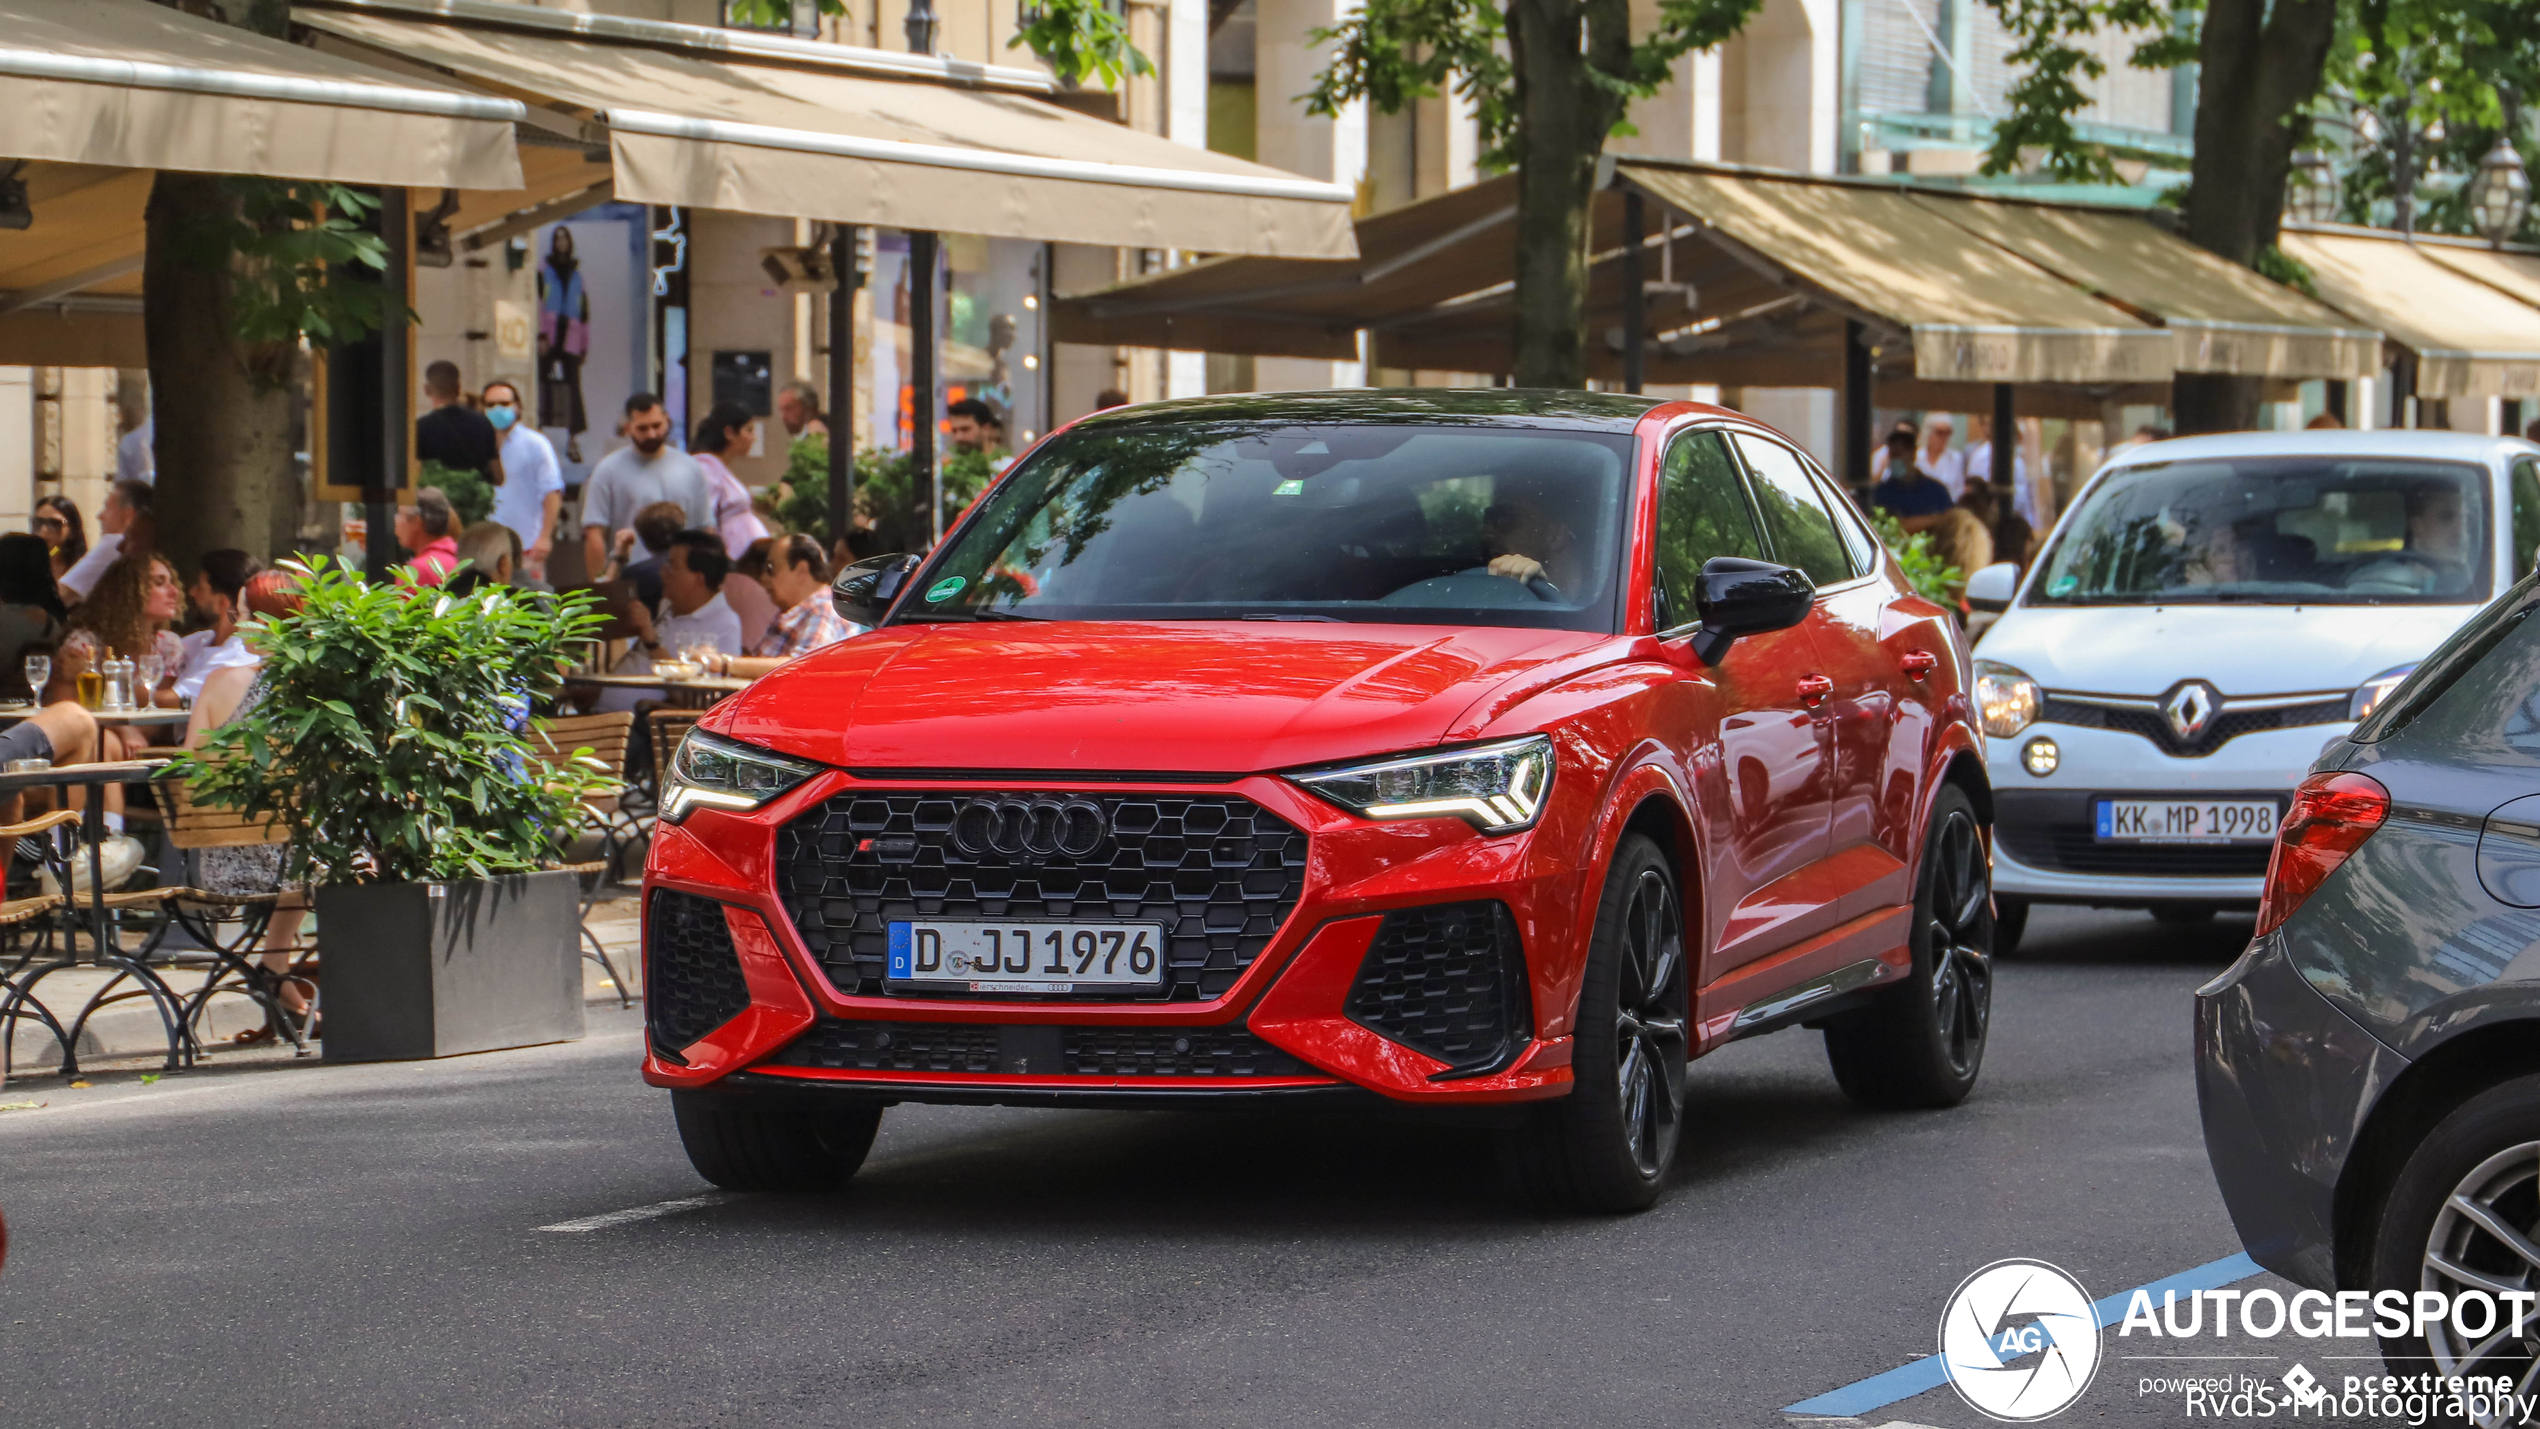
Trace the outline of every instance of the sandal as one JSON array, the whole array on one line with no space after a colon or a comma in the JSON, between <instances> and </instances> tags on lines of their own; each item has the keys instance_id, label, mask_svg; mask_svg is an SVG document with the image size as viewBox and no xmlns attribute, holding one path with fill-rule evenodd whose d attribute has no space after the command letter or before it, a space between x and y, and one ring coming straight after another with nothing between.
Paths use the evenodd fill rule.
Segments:
<instances>
[{"instance_id":1,"label":"sandal","mask_svg":"<svg viewBox=\"0 0 2540 1429\"><path fill-rule=\"evenodd\" d=\"M247 1048L265 1045L277 1041L278 1033L274 1026L269 1022L263 1026L239 1032L230 1039L233 1045L240 1048Z\"/></svg>"}]
</instances>

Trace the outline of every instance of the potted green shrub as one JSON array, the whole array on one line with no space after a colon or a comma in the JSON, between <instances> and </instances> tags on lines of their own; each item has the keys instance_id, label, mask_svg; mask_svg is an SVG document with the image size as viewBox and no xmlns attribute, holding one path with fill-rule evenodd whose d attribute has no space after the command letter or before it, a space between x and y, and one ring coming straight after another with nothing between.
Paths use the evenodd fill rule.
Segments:
<instances>
[{"instance_id":1,"label":"potted green shrub","mask_svg":"<svg viewBox=\"0 0 2540 1429\"><path fill-rule=\"evenodd\" d=\"M466 596L367 581L341 565L319 557L297 567L301 608L291 617L249 622L249 638L264 652L264 696L250 711L212 732L200 757L178 763L197 802L278 817L291 833L284 878L313 887L320 928L327 1060L354 1061L437 1056L579 1038L584 1028L575 875L543 871L586 788L605 780L596 766L554 773L529 757L527 709L559 689L571 649L601 622L586 599L549 600L490 585Z\"/></svg>"}]
</instances>

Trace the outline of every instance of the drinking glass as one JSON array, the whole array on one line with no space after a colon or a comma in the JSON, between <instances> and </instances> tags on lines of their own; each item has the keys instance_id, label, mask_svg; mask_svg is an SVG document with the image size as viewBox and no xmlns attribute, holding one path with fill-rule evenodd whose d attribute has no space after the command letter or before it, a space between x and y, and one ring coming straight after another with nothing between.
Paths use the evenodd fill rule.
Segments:
<instances>
[{"instance_id":1,"label":"drinking glass","mask_svg":"<svg viewBox=\"0 0 2540 1429\"><path fill-rule=\"evenodd\" d=\"M52 670L52 662L49 655L30 655L24 659L24 671L34 703L41 704Z\"/></svg>"},{"instance_id":2,"label":"drinking glass","mask_svg":"<svg viewBox=\"0 0 2540 1429\"><path fill-rule=\"evenodd\" d=\"M136 663L136 682L133 701L135 705L146 707L155 703L155 694L165 674L165 657L155 654L139 656Z\"/></svg>"}]
</instances>

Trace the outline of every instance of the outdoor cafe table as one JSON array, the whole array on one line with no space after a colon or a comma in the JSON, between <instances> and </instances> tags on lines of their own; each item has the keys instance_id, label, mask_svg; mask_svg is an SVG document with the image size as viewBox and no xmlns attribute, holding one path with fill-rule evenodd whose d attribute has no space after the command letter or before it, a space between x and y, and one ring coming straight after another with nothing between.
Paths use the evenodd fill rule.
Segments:
<instances>
[{"instance_id":1,"label":"outdoor cafe table","mask_svg":"<svg viewBox=\"0 0 2540 1429\"><path fill-rule=\"evenodd\" d=\"M115 938L102 871L101 845L105 836L103 786L140 783L155 777L171 761L152 759L64 766L21 772L0 771L0 800L36 788L89 788L81 825L90 871L91 926L94 962L134 979L162 1016L168 1039L167 1068L174 1069L190 1058L190 1044L181 999L143 959L126 955ZM33 988L49 973L78 964L76 943L66 932L61 956L28 974L0 1003L0 1035L10 1034L17 1009L32 998ZM65 1073L75 1073L77 1033L114 984L109 983L92 997L88 1007L66 1028L55 1026L62 1043Z\"/></svg>"},{"instance_id":2,"label":"outdoor cafe table","mask_svg":"<svg viewBox=\"0 0 2540 1429\"><path fill-rule=\"evenodd\" d=\"M190 718L190 709L181 707L135 707L121 710L99 709L88 711L99 725L122 725L143 726L182 725ZM0 724L14 724L30 719L40 712L40 707L29 704L0 705Z\"/></svg>"},{"instance_id":3,"label":"outdoor cafe table","mask_svg":"<svg viewBox=\"0 0 2540 1429\"><path fill-rule=\"evenodd\" d=\"M672 678L650 673L637 674L576 674L568 677L568 683L630 689L663 690L683 704L693 701L699 705L709 705L724 696L748 688L750 680L727 676L700 676Z\"/></svg>"}]
</instances>

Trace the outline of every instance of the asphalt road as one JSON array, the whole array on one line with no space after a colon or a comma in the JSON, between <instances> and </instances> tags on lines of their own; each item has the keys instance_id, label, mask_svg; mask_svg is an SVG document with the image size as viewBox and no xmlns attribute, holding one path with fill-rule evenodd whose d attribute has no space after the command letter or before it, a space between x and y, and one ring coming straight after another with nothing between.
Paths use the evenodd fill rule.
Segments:
<instances>
[{"instance_id":1,"label":"asphalt road","mask_svg":"<svg viewBox=\"0 0 2540 1429\"><path fill-rule=\"evenodd\" d=\"M2246 918L2181 932L2139 915L2040 910L2023 957L2002 966L1989 1059L1975 1097L1948 1113L1868 1114L1839 1097L1815 1034L1796 1031L1730 1047L1696 1067L1698 1117L1670 1195L1651 1213L1625 1219L1547 1220L1511 1207L1476 1134L1394 1117L896 1108L853 1191L834 1199L710 1197L679 1151L663 1095L636 1080L634 1019L597 1011L586 1043L416 1066L276 1069L0 1090L43 1109L0 1112L0 1198L13 1240L0 1285L0 1423L57 1425L228 1424L1449 1425L1782 1425L1785 1407L1931 1353L1942 1301L1974 1268L2011 1255L2052 1260L2103 1296L2238 1252L2202 1152L2189 1059L2191 992L2246 941ZM2178 1423L2178 1398L2138 1394L2133 1349L2112 1339L2099 1379L2060 1423ZM1861 1423L1984 1424L1945 1387L1863 1413ZM702 1196L703 1203L578 1234L540 1227Z\"/></svg>"}]
</instances>

